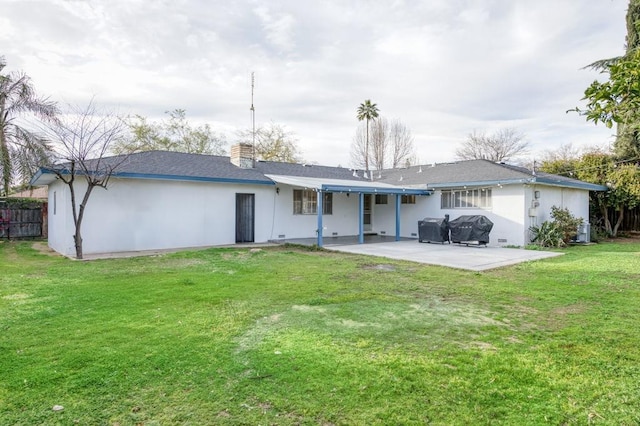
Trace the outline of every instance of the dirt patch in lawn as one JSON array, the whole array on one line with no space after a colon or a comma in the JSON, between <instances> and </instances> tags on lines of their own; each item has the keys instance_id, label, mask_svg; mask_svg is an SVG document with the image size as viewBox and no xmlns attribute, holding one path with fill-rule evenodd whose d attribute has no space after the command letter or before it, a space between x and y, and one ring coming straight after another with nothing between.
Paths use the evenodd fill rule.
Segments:
<instances>
[{"instance_id":1,"label":"dirt patch in lawn","mask_svg":"<svg viewBox=\"0 0 640 426\"><path fill-rule=\"evenodd\" d=\"M417 302L387 301L371 299L348 301L319 306L311 305L294 305L287 309L262 318L238 340L238 352L257 350L263 345L278 347L283 345L296 346L299 339L311 336L330 336L333 341L348 345L356 345L361 341L374 341L384 345L416 344L428 347L449 344L457 340L460 345L485 351L496 349L491 343L484 340L482 336L491 334L497 327L510 329L514 327L507 322L495 319L492 313L471 304L445 301L437 298Z\"/></svg>"},{"instance_id":2,"label":"dirt patch in lawn","mask_svg":"<svg viewBox=\"0 0 640 426\"><path fill-rule=\"evenodd\" d=\"M362 268L368 270L376 270L381 271L392 272L396 270L396 267L392 265L386 264L368 264L366 265L362 265Z\"/></svg>"},{"instance_id":3,"label":"dirt patch in lawn","mask_svg":"<svg viewBox=\"0 0 640 426\"><path fill-rule=\"evenodd\" d=\"M559 329L565 326L573 320L576 319L571 317L580 317L580 315L585 313L592 307L588 304L582 302L558 307L551 310L544 321L553 329Z\"/></svg>"},{"instance_id":4,"label":"dirt patch in lawn","mask_svg":"<svg viewBox=\"0 0 640 426\"><path fill-rule=\"evenodd\" d=\"M590 307L582 302L574 304L563 306L554 309L549 313L553 316L563 316L571 314L575 314L584 313Z\"/></svg>"},{"instance_id":5,"label":"dirt patch in lawn","mask_svg":"<svg viewBox=\"0 0 640 426\"><path fill-rule=\"evenodd\" d=\"M611 243L628 244L637 244L640 240L640 232L629 232L623 237L609 238L604 241L606 241Z\"/></svg>"},{"instance_id":6,"label":"dirt patch in lawn","mask_svg":"<svg viewBox=\"0 0 640 426\"><path fill-rule=\"evenodd\" d=\"M19 257L15 249L15 246L9 245L9 246L5 251L6 257L8 261L14 262L18 261ZM0 244L5 244L5 242L0 240Z\"/></svg>"},{"instance_id":7,"label":"dirt patch in lawn","mask_svg":"<svg viewBox=\"0 0 640 426\"><path fill-rule=\"evenodd\" d=\"M33 243L31 247L39 253L50 256L54 256L58 257L62 256L62 255L56 252L48 246L46 242L40 241L38 241Z\"/></svg>"}]
</instances>

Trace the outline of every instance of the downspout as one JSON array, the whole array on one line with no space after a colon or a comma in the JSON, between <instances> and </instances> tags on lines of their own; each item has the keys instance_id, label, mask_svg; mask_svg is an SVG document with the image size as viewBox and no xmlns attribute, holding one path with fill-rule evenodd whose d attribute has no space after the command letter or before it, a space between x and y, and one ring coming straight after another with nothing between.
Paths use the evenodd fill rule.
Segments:
<instances>
[{"instance_id":1,"label":"downspout","mask_svg":"<svg viewBox=\"0 0 640 426\"><path fill-rule=\"evenodd\" d=\"M317 246L322 248L323 244L323 193L320 189L317 192Z\"/></svg>"}]
</instances>

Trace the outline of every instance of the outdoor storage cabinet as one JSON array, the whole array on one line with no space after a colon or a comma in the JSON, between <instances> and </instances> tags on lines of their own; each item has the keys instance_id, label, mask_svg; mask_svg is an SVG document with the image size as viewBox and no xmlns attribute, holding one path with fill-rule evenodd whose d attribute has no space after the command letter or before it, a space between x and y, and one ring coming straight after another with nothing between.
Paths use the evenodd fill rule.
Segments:
<instances>
[{"instance_id":1,"label":"outdoor storage cabinet","mask_svg":"<svg viewBox=\"0 0 640 426\"><path fill-rule=\"evenodd\" d=\"M489 243L489 234L494 224L489 219L481 215L470 215L468 216L461 216L449 222L450 233L452 242L456 243L485 245Z\"/></svg>"},{"instance_id":2,"label":"outdoor storage cabinet","mask_svg":"<svg viewBox=\"0 0 640 426\"><path fill-rule=\"evenodd\" d=\"M440 243L449 242L449 231L448 220L445 218L425 218L418 222L419 242L436 242Z\"/></svg>"}]
</instances>

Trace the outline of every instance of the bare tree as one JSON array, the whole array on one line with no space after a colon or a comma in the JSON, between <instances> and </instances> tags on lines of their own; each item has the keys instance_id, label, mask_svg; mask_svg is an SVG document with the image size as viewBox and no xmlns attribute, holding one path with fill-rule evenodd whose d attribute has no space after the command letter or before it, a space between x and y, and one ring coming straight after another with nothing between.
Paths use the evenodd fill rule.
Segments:
<instances>
[{"instance_id":1,"label":"bare tree","mask_svg":"<svg viewBox=\"0 0 640 426\"><path fill-rule=\"evenodd\" d=\"M356 129L356 133L353 138L351 146L351 150L350 154L352 167L364 170L367 165L365 160L366 158L367 145L366 138L366 128L364 124L360 124Z\"/></svg>"},{"instance_id":2,"label":"bare tree","mask_svg":"<svg viewBox=\"0 0 640 426\"><path fill-rule=\"evenodd\" d=\"M99 111L92 100L86 108L72 107L70 112L47 129L56 150L56 162L47 168L69 187L74 226L74 241L77 259L83 259L83 243L81 231L82 223L85 211L92 192L96 188L107 188L111 177L127 159L127 155L122 155L111 157L106 156L112 145L125 137L128 129L126 122L112 112ZM86 186L82 195L81 192L84 185L78 185L79 178ZM78 205L78 198L82 199Z\"/></svg>"},{"instance_id":3,"label":"bare tree","mask_svg":"<svg viewBox=\"0 0 640 426\"><path fill-rule=\"evenodd\" d=\"M565 161L569 161L574 160L580 157L581 153L581 149L574 147L572 143L566 143L554 150L547 150L543 152L541 160L542 162Z\"/></svg>"},{"instance_id":4,"label":"bare tree","mask_svg":"<svg viewBox=\"0 0 640 426\"><path fill-rule=\"evenodd\" d=\"M475 131L467 136L467 138L455 152L457 158L463 160L483 159L495 162L509 161L528 152L529 146L529 142L525 140L525 136L518 131L512 128L506 128L489 135L483 132L479 133Z\"/></svg>"},{"instance_id":5,"label":"bare tree","mask_svg":"<svg viewBox=\"0 0 640 426\"><path fill-rule=\"evenodd\" d=\"M351 163L353 167L360 168L366 168L368 164L372 165L375 170L381 170L385 168L393 168L402 167L413 164L416 160L415 149L413 142L413 137L407 126L397 119L390 121L385 118L381 117L370 124L369 145L369 158L366 157L366 128L363 124L358 127L351 146Z\"/></svg>"},{"instance_id":6,"label":"bare tree","mask_svg":"<svg viewBox=\"0 0 640 426\"><path fill-rule=\"evenodd\" d=\"M385 162L389 148L389 128L388 121L383 118L371 122L370 127L370 136L369 147L370 157L369 162L375 170L381 170L385 168L386 162Z\"/></svg>"},{"instance_id":7,"label":"bare tree","mask_svg":"<svg viewBox=\"0 0 640 426\"><path fill-rule=\"evenodd\" d=\"M391 166L393 168L397 168L403 165L409 166L415 163L416 157L414 142L414 139L408 127L399 120L395 119L391 123L389 130L389 135L391 151L391 157L392 161Z\"/></svg>"}]
</instances>

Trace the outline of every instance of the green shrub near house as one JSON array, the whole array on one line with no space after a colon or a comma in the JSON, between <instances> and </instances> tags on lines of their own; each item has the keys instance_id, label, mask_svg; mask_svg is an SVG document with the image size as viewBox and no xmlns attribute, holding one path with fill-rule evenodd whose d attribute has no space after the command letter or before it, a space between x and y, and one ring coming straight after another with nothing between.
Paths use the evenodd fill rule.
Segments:
<instances>
[{"instance_id":1,"label":"green shrub near house","mask_svg":"<svg viewBox=\"0 0 640 426\"><path fill-rule=\"evenodd\" d=\"M552 206L551 211L552 220L543 222L540 226L534 226L530 228L532 235L532 242L543 247L555 247L557 248L566 246L570 241L576 237L579 228L583 223L583 219L573 216L568 209Z\"/></svg>"}]
</instances>

